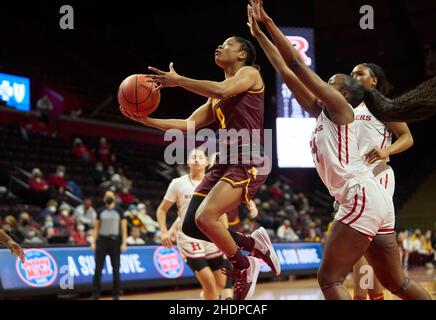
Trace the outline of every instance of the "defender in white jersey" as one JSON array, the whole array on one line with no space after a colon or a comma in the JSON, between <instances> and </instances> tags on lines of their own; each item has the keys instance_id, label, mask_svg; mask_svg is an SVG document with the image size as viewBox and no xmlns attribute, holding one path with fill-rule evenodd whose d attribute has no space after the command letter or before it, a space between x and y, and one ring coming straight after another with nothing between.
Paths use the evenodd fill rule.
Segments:
<instances>
[{"instance_id":1,"label":"defender in white jersey","mask_svg":"<svg viewBox=\"0 0 436 320\"><path fill-rule=\"evenodd\" d=\"M357 129L358 143L361 157L365 158L365 162L371 169L376 179L388 192L392 198L395 190L395 177L393 169L388 164L390 156L404 151L410 148L413 144L413 138L406 123L398 122L383 122L376 118L370 111L363 101L359 106L355 108L355 121L357 125ZM384 70L376 64L372 63L363 63L356 66L351 73L352 77L360 81L363 86L368 89L375 89L381 92L385 96L389 96L392 86L387 79ZM371 300L383 300L384 296L383 287L375 276L372 290L361 286L362 279L365 275L362 268L366 268L368 263L363 256L353 268L354 300L366 300L367 294ZM380 229L378 234L394 233L394 228ZM392 136L394 133L396 137L396 141L392 145Z\"/></svg>"},{"instance_id":2,"label":"defender in white jersey","mask_svg":"<svg viewBox=\"0 0 436 320\"><path fill-rule=\"evenodd\" d=\"M413 146L413 137L406 123L402 122L383 122L376 118L370 111L363 101L355 110L355 119L357 123L357 130L359 147L361 156L366 158L366 163L371 168L376 179L389 193L393 198L395 187L395 176L393 170L388 164L390 156L396 154L403 152ZM386 79L383 69L379 66L373 63L364 63L356 66L352 71L351 76L360 81L365 88L379 90L383 95L388 96L390 92L391 85ZM396 141L392 145L392 139L393 133L396 137Z\"/></svg>"},{"instance_id":3,"label":"defender in white jersey","mask_svg":"<svg viewBox=\"0 0 436 320\"><path fill-rule=\"evenodd\" d=\"M374 97L372 92L367 92L357 80L345 75L335 75L327 84L306 65L290 42L266 13L260 0L250 0L248 11L249 24L252 35L256 38L269 59L297 100L310 114L318 118L311 142L312 152L318 173L332 196L339 202L340 206L325 243L323 259L318 274L318 281L326 299L351 299L348 289L343 285L343 281L356 262L365 253L383 285L393 293L404 299L431 299L430 295L421 287L404 276L400 265L398 245L394 234L378 235L377 231L388 225L392 225L394 221L394 209L392 199L388 193L375 179L372 173L360 157L353 110L349 105L355 106ZM258 25L257 21L264 23L276 46L267 38Z\"/></svg>"},{"instance_id":4,"label":"defender in white jersey","mask_svg":"<svg viewBox=\"0 0 436 320\"><path fill-rule=\"evenodd\" d=\"M172 240L173 232L175 233L179 251L195 274L202 287L202 291L201 298L208 300L214 300L219 297L226 284L226 277L221 271L223 264L223 253L212 243L192 238L184 234L181 229L189 203L196 187L200 184L205 174L205 169L207 165L207 158L203 150L195 149L190 152L188 159L188 164L191 173L172 180L169 186L162 202L157 211L157 217L161 231L162 244L167 247L172 247ZM178 217L169 232L167 228L166 219L167 213L174 203L177 207Z\"/></svg>"}]
</instances>

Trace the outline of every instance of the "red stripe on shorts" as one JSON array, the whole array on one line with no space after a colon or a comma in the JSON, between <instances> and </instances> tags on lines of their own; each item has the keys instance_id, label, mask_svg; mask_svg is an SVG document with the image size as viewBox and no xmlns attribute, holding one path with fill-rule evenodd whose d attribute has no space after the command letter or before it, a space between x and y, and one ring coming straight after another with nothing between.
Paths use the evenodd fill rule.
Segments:
<instances>
[{"instance_id":1,"label":"red stripe on shorts","mask_svg":"<svg viewBox=\"0 0 436 320\"><path fill-rule=\"evenodd\" d=\"M385 187L385 189L387 189L388 181L388 174L386 174Z\"/></svg>"},{"instance_id":2,"label":"red stripe on shorts","mask_svg":"<svg viewBox=\"0 0 436 320\"><path fill-rule=\"evenodd\" d=\"M352 224L359 219L364 211L365 207L366 199L365 187L363 187L362 190L362 204L361 209L359 213L353 220L348 223L347 224L347 225L351 225Z\"/></svg>"},{"instance_id":3,"label":"red stripe on shorts","mask_svg":"<svg viewBox=\"0 0 436 320\"><path fill-rule=\"evenodd\" d=\"M352 209L349 213L339 220L339 222L343 222L346 219L353 214L356 209L358 200L358 194L356 194L354 198L354 204Z\"/></svg>"},{"instance_id":4,"label":"red stripe on shorts","mask_svg":"<svg viewBox=\"0 0 436 320\"><path fill-rule=\"evenodd\" d=\"M382 232L385 233L393 232L396 230L394 229L380 229L379 228L378 233Z\"/></svg>"}]
</instances>

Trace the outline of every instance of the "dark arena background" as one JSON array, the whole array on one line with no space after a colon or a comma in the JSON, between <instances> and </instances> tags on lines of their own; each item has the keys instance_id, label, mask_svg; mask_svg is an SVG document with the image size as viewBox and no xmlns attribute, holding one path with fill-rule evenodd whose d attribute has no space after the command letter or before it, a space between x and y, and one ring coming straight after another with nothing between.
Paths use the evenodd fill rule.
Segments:
<instances>
[{"instance_id":1,"label":"dark arena background","mask_svg":"<svg viewBox=\"0 0 436 320\"><path fill-rule=\"evenodd\" d=\"M123 116L118 108L117 91L122 80L133 74L150 74L149 65L166 71L171 61L179 74L196 79L223 80L223 73L214 63L214 51L228 37L241 36L253 42L265 84L265 128L272 129L273 169L266 183L256 194L257 217L251 218L246 208L241 209L235 230L248 234L262 226L268 231L280 261L282 273L278 278L263 264L252 300L324 300L316 275L322 260L328 225L333 220L333 199L321 181L312 163L281 163L280 155L288 153L291 160L310 152L305 135L289 122L292 138L278 128L279 120L300 120L282 110L292 101L281 95L281 80L247 27L247 1L237 0L203 1L154 1L126 2L87 1L73 2L33 1L29 2L9 1L1 6L0 33L0 228L24 249L26 262L22 263L4 245L0 250L0 296L5 299L87 299L91 296L95 261L90 245L94 240L95 211L104 205L103 196L106 190L115 191L117 204L127 220L129 243L126 251L121 253L121 300L200 300L201 286L177 249L165 249L162 245L156 213L171 180L188 171L185 164L165 164L164 151L168 144L162 131L144 126ZM383 67L388 78L394 86L393 98L436 76L436 0L328 1L290 1L264 0L265 9L287 36L296 36L304 27L303 36L308 35L312 67L325 82L335 73L349 74L361 62L373 62ZM436 246L436 155L435 140L436 117L409 124L415 145L406 151L391 157L390 164L395 171L395 188L396 232L400 246L403 272L423 286L434 299L436 290L435 254ZM207 99L180 88L162 88L160 105L150 117L159 118L185 119ZM102 276L102 299L111 299L112 271L108 257ZM373 9L374 29L362 29L360 24L364 14L359 11L366 5ZM63 4L73 8L73 29L62 29L60 22L67 12L59 13ZM178 215L174 205L167 216L168 228ZM353 287L351 271L344 283L352 295ZM385 299L399 299L385 289ZM311 124L306 128L311 133L315 119L306 118Z\"/></svg>"}]
</instances>

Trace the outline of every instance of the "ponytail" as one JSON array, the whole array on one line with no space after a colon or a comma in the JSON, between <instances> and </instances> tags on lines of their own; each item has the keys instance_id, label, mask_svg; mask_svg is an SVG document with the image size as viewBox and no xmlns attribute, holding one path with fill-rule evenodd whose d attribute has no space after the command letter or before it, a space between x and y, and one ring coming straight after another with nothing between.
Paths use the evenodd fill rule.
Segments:
<instances>
[{"instance_id":1,"label":"ponytail","mask_svg":"<svg viewBox=\"0 0 436 320\"><path fill-rule=\"evenodd\" d=\"M423 83L416 88L394 99L389 99L384 96L377 90L366 90L363 99L370 112L378 119L384 121L390 121L411 122L424 120L432 116L436 113L436 77L433 78Z\"/></svg>"}]
</instances>

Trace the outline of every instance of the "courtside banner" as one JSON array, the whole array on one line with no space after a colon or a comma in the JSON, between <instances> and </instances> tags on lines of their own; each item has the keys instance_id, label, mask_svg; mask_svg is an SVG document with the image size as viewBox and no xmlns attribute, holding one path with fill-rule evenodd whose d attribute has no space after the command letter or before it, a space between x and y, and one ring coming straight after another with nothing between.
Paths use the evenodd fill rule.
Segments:
<instances>
[{"instance_id":1,"label":"courtside banner","mask_svg":"<svg viewBox=\"0 0 436 320\"><path fill-rule=\"evenodd\" d=\"M22 290L40 288L62 289L62 285L67 285L72 280L75 286L92 284L95 265L94 252L88 247L47 247L25 249L26 263L22 262L5 249L0 249L0 260L2 264L0 271L1 286L5 293L9 290ZM194 278L194 274L183 260L176 247L170 249L160 246L131 246L121 256L120 272L124 287L128 287L129 282L138 282L152 280L158 280L160 285L165 286L166 280L170 280ZM322 257L322 248L320 243L274 243L283 271L308 271L315 270L319 267ZM112 283L112 269L109 256L107 255L102 277L102 283ZM266 275L271 273L269 267L263 264L261 270Z\"/></svg>"}]
</instances>

